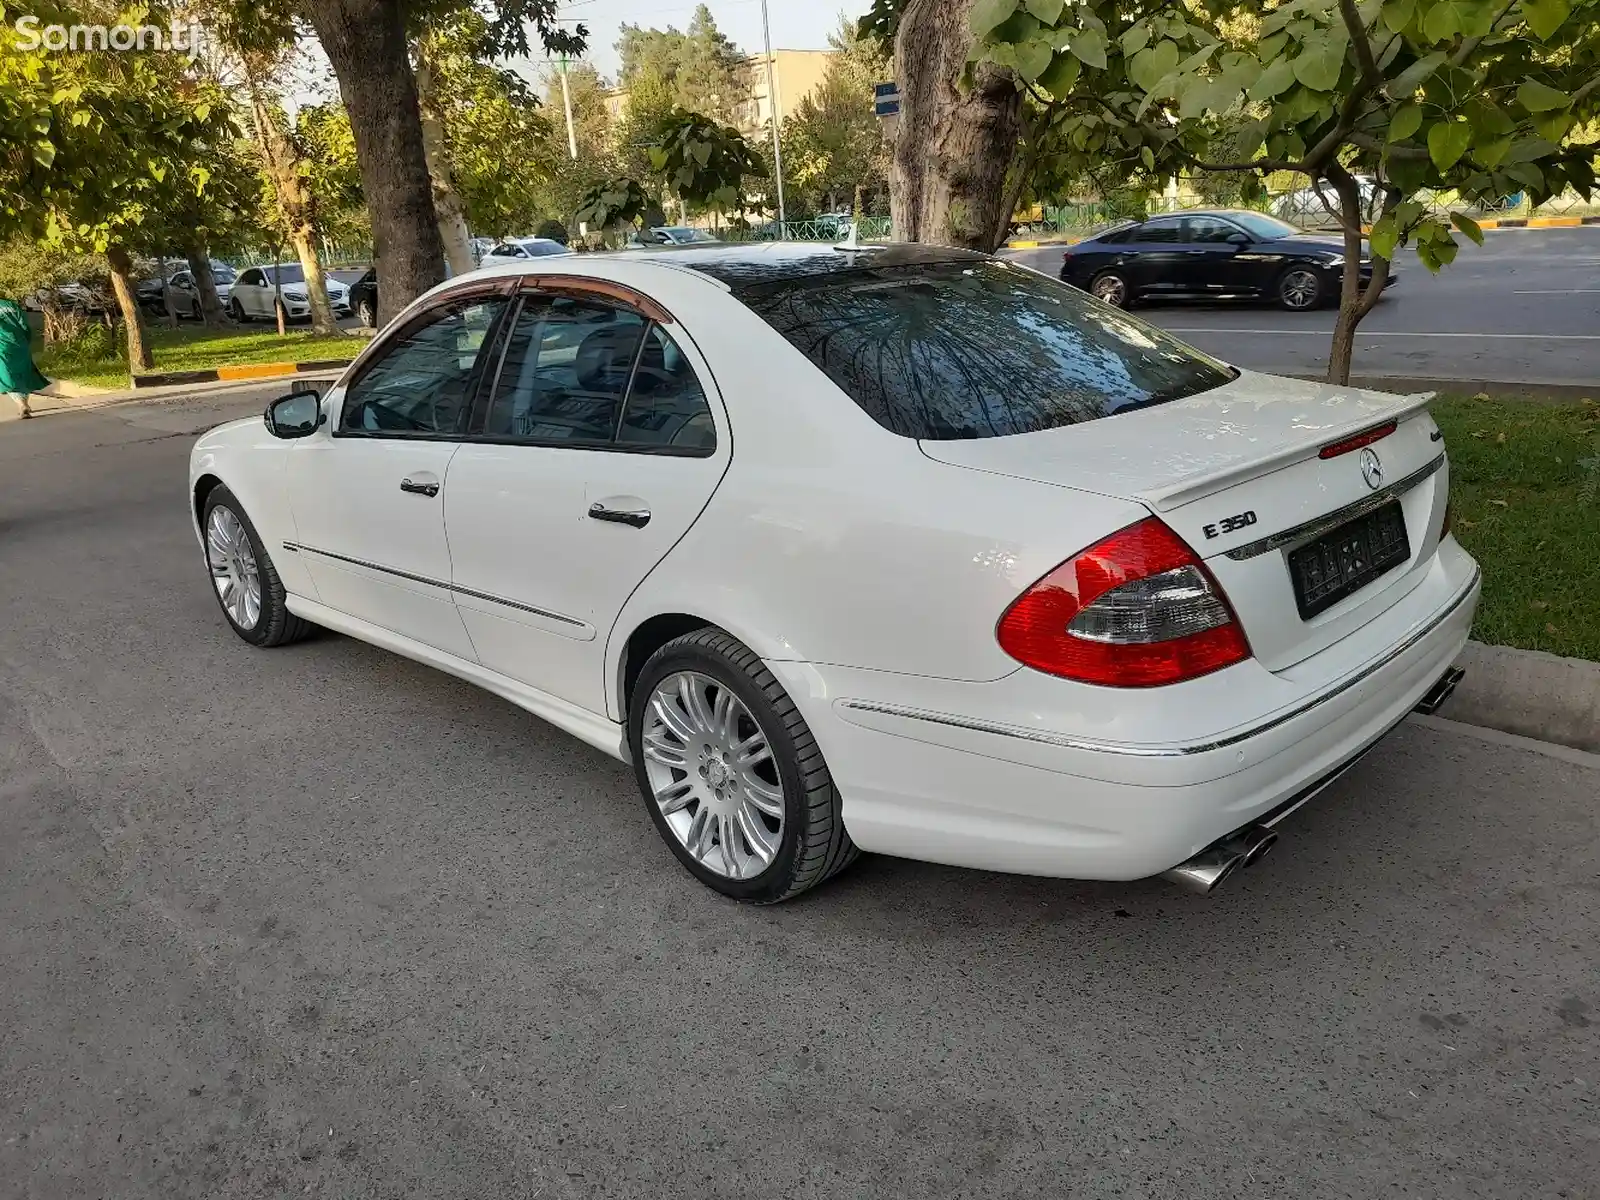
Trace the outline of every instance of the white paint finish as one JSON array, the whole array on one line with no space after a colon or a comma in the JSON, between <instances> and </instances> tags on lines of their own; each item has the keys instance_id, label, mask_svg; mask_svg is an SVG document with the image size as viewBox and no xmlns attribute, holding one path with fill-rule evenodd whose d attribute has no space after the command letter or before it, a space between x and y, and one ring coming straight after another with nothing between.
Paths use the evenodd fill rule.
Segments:
<instances>
[{"instance_id":1,"label":"white paint finish","mask_svg":"<svg viewBox=\"0 0 1600 1200\"><path fill-rule=\"evenodd\" d=\"M453 558L453 582L460 588L539 609L544 615L529 613L458 591L456 599L481 660L493 669L596 712L606 712L604 641L629 596L700 514L727 465L726 449L711 458L671 457L552 447L466 444L452 462L446 490L447 529ZM588 509L601 500L618 507L647 509L651 520L642 528L590 519Z\"/></svg>"},{"instance_id":2,"label":"white paint finish","mask_svg":"<svg viewBox=\"0 0 1600 1200\"><path fill-rule=\"evenodd\" d=\"M589 276L638 287L676 316L672 332L693 349L718 421L718 456L702 460L543 448L331 438L326 431L294 444L222 430L202 440L195 459L255 497L251 515L282 537L445 582L448 588L382 580L375 571L313 569L323 600L294 599L295 611L477 682L621 757L622 663L628 635L653 616L686 612L729 630L765 658L801 707L834 771L851 831L865 847L964 864L1117 879L1161 869L1296 792L1409 708L1459 650L1475 608L1474 565L1452 539L1437 541L1445 474L1408 496L1415 561L1302 630L1283 586L1281 552L1235 574L1214 563L1263 656L1174 688L1126 691L1073 684L1022 668L996 645L994 622L1027 586L1076 552L1155 509L1192 539L1216 503L1236 496L1272 515L1239 536L1247 541L1356 499L1348 462L1317 463L1318 446L1394 416L1406 424L1382 446L1394 478L1436 446L1420 399L1248 375L1218 392L1064 430L994 440L920 445L884 431L724 288L664 255L541 259L538 274ZM881 713L843 715L840 699L875 701L997 725L1148 749L1250 734L1206 754L1150 756L1080 748ZM600 498L651 508L646 530L590 521L587 507ZM443 484L437 502L399 492L400 478L431 470ZM264 482L288 457L294 521ZM453 281L433 294L523 272L511 267Z\"/></svg>"},{"instance_id":3,"label":"white paint finish","mask_svg":"<svg viewBox=\"0 0 1600 1200\"><path fill-rule=\"evenodd\" d=\"M364 621L464 659L477 657L449 590L451 563L444 525L442 493L433 497L401 491L402 479L443 481L457 447L455 443L400 439L331 436L326 425L316 435L289 443L288 492L304 560L322 603Z\"/></svg>"}]
</instances>

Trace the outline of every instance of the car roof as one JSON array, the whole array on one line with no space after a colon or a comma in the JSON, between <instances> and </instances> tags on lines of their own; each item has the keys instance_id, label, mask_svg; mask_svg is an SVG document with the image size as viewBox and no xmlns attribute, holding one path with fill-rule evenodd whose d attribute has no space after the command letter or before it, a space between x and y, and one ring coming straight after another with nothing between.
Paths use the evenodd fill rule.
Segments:
<instances>
[{"instance_id":1,"label":"car roof","mask_svg":"<svg viewBox=\"0 0 1600 1200\"><path fill-rule=\"evenodd\" d=\"M972 251L914 243L866 245L854 250L836 249L832 243L774 241L749 243L711 242L649 249L645 254L631 253L630 259L651 261L708 275L736 291L810 278L844 274L869 268L893 267L964 261L989 261L990 256Z\"/></svg>"}]
</instances>

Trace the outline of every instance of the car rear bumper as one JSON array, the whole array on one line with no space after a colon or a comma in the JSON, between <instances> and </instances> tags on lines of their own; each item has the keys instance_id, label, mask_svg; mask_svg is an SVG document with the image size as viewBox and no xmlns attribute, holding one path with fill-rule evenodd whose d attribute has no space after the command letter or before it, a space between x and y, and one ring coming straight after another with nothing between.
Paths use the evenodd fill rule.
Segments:
<instances>
[{"instance_id":1,"label":"car rear bumper","mask_svg":"<svg viewBox=\"0 0 1600 1200\"><path fill-rule=\"evenodd\" d=\"M1134 703L1191 703L1226 714L1208 734L1167 742L1114 741L1073 726L1073 714L1044 712L1040 723L1023 725L1007 692L1021 692L1024 708L1058 682L1025 670L990 684L944 684L846 668L775 662L768 664L800 706L829 763L852 839L865 850L961 866L1050 876L1123 880L1157 875L1250 822L1281 815L1330 780L1405 717L1452 665L1469 634L1480 588L1477 565L1450 539L1441 549L1425 581L1363 632L1361 658L1352 662L1349 646L1334 646L1272 678L1304 690L1287 708L1265 704L1246 722L1211 697L1223 694L1185 685L1143 693ZM1256 687L1242 665L1208 678L1230 689L1281 698L1283 691ZM1107 708L1127 706L1126 693L1096 688Z\"/></svg>"}]
</instances>

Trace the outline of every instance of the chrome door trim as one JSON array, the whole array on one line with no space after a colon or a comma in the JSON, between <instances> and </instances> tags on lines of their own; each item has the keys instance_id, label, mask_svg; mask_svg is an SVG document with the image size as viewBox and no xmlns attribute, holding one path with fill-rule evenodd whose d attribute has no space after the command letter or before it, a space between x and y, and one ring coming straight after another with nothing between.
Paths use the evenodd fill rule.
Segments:
<instances>
[{"instance_id":1,"label":"chrome door trim","mask_svg":"<svg viewBox=\"0 0 1600 1200\"><path fill-rule=\"evenodd\" d=\"M1344 507L1281 532L1224 552L1227 558L1237 561L1245 561L1279 549L1292 549L1315 540L1322 535L1349 521L1376 510L1390 501L1400 497L1440 470L1446 462L1446 456L1442 454L1424 467L1396 482Z\"/></svg>"},{"instance_id":2,"label":"chrome door trim","mask_svg":"<svg viewBox=\"0 0 1600 1200\"><path fill-rule=\"evenodd\" d=\"M588 628L587 623L574 618L444 581L403 571L376 563L323 550L286 540L282 544L285 551L310 554L376 571L399 578L437 588L456 594L486 601L579 628Z\"/></svg>"},{"instance_id":3,"label":"chrome door trim","mask_svg":"<svg viewBox=\"0 0 1600 1200\"><path fill-rule=\"evenodd\" d=\"M1317 709L1357 685L1422 641L1467 601L1479 584L1482 572L1476 568L1468 585L1441 611L1382 656L1325 691L1294 708L1244 730L1206 742L1171 746L1145 746L1099 741L874 701L842 699L837 702L841 708L901 717L1065 748L1144 758L1176 758L1205 753L1232 746L1268 732Z\"/></svg>"}]
</instances>

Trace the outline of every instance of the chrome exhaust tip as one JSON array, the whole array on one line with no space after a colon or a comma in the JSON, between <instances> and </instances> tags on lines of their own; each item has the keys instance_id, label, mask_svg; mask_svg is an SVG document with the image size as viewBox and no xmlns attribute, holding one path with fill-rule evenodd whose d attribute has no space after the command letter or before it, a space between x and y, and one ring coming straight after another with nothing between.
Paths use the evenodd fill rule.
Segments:
<instances>
[{"instance_id":1,"label":"chrome exhaust tip","mask_svg":"<svg viewBox=\"0 0 1600 1200\"><path fill-rule=\"evenodd\" d=\"M1160 874L1161 878L1197 894L1208 894L1232 874L1259 861L1278 841L1278 833L1264 826L1251 825L1221 839L1184 862Z\"/></svg>"},{"instance_id":2,"label":"chrome exhaust tip","mask_svg":"<svg viewBox=\"0 0 1600 1200\"><path fill-rule=\"evenodd\" d=\"M1459 667L1450 667L1435 683L1415 706L1413 712L1424 715L1434 715L1450 697L1464 676L1465 670Z\"/></svg>"}]
</instances>

